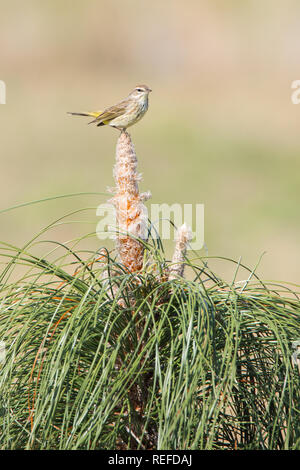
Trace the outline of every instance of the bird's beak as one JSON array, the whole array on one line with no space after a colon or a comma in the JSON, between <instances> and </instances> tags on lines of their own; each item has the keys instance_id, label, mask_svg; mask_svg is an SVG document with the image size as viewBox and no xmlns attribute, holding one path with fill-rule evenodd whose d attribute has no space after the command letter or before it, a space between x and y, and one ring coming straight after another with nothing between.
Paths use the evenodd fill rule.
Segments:
<instances>
[{"instance_id":1,"label":"bird's beak","mask_svg":"<svg viewBox=\"0 0 300 470\"><path fill-rule=\"evenodd\" d=\"M148 92L152 92L152 89L148 89Z\"/></svg>"}]
</instances>

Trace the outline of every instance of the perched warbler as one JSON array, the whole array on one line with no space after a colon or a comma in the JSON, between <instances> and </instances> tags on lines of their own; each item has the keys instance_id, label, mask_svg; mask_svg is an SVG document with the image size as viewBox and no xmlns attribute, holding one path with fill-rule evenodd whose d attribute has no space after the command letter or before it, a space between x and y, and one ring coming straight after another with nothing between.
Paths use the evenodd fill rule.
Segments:
<instances>
[{"instance_id":1,"label":"perched warbler","mask_svg":"<svg viewBox=\"0 0 300 470\"><path fill-rule=\"evenodd\" d=\"M146 85L138 85L125 99L114 105L101 111L89 112L69 112L70 115L87 116L95 118L88 124L94 123L98 126L108 125L122 131L139 121L145 114L148 108L148 95L152 90Z\"/></svg>"}]
</instances>

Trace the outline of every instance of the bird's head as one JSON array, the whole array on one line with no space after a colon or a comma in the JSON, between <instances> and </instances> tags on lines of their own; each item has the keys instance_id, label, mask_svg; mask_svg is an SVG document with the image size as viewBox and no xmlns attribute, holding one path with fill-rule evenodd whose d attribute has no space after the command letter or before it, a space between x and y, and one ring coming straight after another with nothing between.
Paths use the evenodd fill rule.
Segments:
<instances>
[{"instance_id":1,"label":"bird's head","mask_svg":"<svg viewBox=\"0 0 300 470\"><path fill-rule=\"evenodd\" d=\"M135 87L135 88L130 94L129 96L136 99L141 99L141 100L145 99L152 90L146 85L139 85Z\"/></svg>"}]
</instances>

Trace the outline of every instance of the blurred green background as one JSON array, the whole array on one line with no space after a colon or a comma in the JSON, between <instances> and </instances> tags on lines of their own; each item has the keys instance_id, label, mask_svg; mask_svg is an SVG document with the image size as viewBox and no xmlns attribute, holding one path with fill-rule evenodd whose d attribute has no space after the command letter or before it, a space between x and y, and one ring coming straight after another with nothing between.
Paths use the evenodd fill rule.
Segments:
<instances>
[{"instance_id":1,"label":"blurred green background","mask_svg":"<svg viewBox=\"0 0 300 470\"><path fill-rule=\"evenodd\" d=\"M300 78L300 5L298 1L250 0L190 0L186 2L174 0L59 0L27 1L0 0L0 77L7 85L7 104L0 106L1 148L1 209L32 200L76 192L102 192L113 185L112 170L118 133L112 129L87 126L85 119L68 117L65 112L98 109L112 104L127 95L137 83L147 83L152 89L149 111L143 120L131 129L143 178L139 188L152 191L152 203L205 203L205 240L209 255L238 259L253 268L262 254L266 252L257 272L264 278L299 282L300 262L299 245L300 107L291 103L291 82ZM39 204L0 215L0 239L21 246L47 224L70 211L86 207L93 208L108 198L101 196L83 196ZM77 237L80 233L93 232L98 220L92 208L86 215L72 218L83 222L64 225L50 237L63 241ZM216 270L229 279L233 277L234 266L216 264ZM167 254L171 257L172 243L165 242ZM97 238L90 240L91 247L99 245Z\"/></svg>"}]
</instances>

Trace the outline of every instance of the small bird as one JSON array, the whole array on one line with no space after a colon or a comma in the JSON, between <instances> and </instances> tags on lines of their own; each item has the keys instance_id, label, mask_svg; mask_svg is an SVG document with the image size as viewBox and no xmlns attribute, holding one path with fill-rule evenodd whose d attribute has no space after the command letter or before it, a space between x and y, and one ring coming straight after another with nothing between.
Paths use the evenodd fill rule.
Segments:
<instances>
[{"instance_id":1,"label":"small bird","mask_svg":"<svg viewBox=\"0 0 300 470\"><path fill-rule=\"evenodd\" d=\"M69 112L70 115L87 116L95 118L87 124L95 123L98 126L109 125L121 131L125 131L130 126L131 126L140 120L146 112L148 108L148 95L152 90L146 85L138 85L125 99L114 105L101 111L89 112Z\"/></svg>"}]
</instances>

